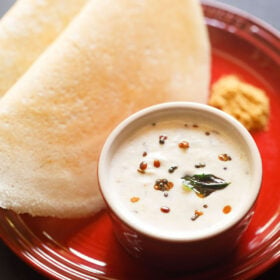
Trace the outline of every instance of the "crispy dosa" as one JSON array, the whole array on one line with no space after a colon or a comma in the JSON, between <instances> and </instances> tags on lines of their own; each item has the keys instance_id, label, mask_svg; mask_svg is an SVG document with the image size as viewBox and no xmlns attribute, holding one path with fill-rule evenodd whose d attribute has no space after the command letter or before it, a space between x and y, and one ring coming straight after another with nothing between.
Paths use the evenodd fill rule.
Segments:
<instances>
[{"instance_id":1,"label":"crispy dosa","mask_svg":"<svg viewBox=\"0 0 280 280\"><path fill-rule=\"evenodd\" d=\"M0 206L17 212L43 216L70 217L86 216L98 211L103 204L98 190L96 174L98 155L106 136L117 123L138 109L160 102L184 100L206 102L208 93L209 73L209 43L199 2L195 0L144 0L140 1L122 0L91 0L52 46L48 48L16 84L9 90L0 103Z\"/></svg>"},{"instance_id":2,"label":"crispy dosa","mask_svg":"<svg viewBox=\"0 0 280 280\"><path fill-rule=\"evenodd\" d=\"M45 49L61 32L81 9L88 0L18 0L15 4L0 21L0 97L4 94L30 66Z\"/></svg>"}]
</instances>

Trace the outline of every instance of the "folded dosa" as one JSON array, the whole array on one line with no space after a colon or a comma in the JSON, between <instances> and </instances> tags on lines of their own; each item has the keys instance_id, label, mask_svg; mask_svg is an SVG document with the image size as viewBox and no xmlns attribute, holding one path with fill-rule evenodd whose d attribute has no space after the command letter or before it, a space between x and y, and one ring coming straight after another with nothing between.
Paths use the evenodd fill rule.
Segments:
<instances>
[{"instance_id":1,"label":"folded dosa","mask_svg":"<svg viewBox=\"0 0 280 280\"><path fill-rule=\"evenodd\" d=\"M182 100L206 102L208 92L209 72L209 43L199 2L195 0L144 0L140 1L122 0L91 0L51 47L47 49L18 82L9 90L0 103L0 206L17 212L43 216L72 217L84 216L98 211L103 204L98 191L96 173L98 156L101 147L110 130L120 121L136 110L160 102Z\"/></svg>"},{"instance_id":2,"label":"folded dosa","mask_svg":"<svg viewBox=\"0 0 280 280\"><path fill-rule=\"evenodd\" d=\"M0 21L0 96L2 96L30 66L34 61L68 24L72 18L76 15L88 0L18 0L15 4Z\"/></svg>"}]
</instances>

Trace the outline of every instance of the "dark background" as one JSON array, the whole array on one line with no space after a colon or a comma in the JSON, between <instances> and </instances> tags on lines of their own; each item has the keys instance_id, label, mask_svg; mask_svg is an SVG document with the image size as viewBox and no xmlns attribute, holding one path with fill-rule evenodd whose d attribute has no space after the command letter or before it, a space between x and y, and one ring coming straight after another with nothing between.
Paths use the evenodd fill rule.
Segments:
<instances>
[{"instance_id":1,"label":"dark background","mask_svg":"<svg viewBox=\"0 0 280 280\"><path fill-rule=\"evenodd\" d=\"M219 2L223 2L230 5L237 7L246 11L264 20L272 25L279 30L280 30L280 0L219 0ZM5 13L5 11L16 1L14 0L0 0L0 16Z\"/></svg>"},{"instance_id":2,"label":"dark background","mask_svg":"<svg viewBox=\"0 0 280 280\"><path fill-rule=\"evenodd\" d=\"M23 262L9 250L4 243L0 240L0 279L7 280L45 280L45 278L33 270ZM263 20L271 25L276 29L280 30L280 0L222 0L218 1L231 5L248 12L253 15ZM258 277L256 280L276 280L280 279L280 269L279 264L270 269L266 272ZM14 0L0 0L0 17L4 14L9 7L16 1ZM279 77L280 79L280 72Z\"/></svg>"}]
</instances>

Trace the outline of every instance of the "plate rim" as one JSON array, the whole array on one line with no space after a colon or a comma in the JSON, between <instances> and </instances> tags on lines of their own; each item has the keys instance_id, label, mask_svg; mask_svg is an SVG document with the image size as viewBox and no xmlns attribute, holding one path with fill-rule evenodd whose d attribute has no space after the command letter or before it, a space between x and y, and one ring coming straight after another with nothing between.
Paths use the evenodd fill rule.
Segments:
<instances>
[{"instance_id":1,"label":"plate rim","mask_svg":"<svg viewBox=\"0 0 280 280\"><path fill-rule=\"evenodd\" d=\"M279 30L271 24L267 22L259 17L255 15L253 15L248 12L237 7L231 5L227 3L225 3L215 0L200 0L202 6L207 6L226 11L228 11L240 17L242 17L255 23L261 26L267 31L280 40L280 30Z\"/></svg>"}]
</instances>

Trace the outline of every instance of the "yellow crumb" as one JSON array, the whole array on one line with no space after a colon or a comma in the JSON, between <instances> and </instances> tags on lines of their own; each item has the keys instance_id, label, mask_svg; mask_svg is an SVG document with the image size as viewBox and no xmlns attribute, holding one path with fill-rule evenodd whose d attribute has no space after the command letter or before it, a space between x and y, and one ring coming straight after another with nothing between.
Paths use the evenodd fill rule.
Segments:
<instances>
[{"instance_id":1,"label":"yellow crumb","mask_svg":"<svg viewBox=\"0 0 280 280\"><path fill-rule=\"evenodd\" d=\"M137 202L141 199L138 197L133 197L129 200L133 203Z\"/></svg>"},{"instance_id":2,"label":"yellow crumb","mask_svg":"<svg viewBox=\"0 0 280 280\"><path fill-rule=\"evenodd\" d=\"M269 100L264 91L258 88L247 83L243 82L233 75L221 77L212 87L211 90L211 96L209 101L209 105L216 107L231 115L241 122L247 129L251 131L258 130L263 130L267 128L270 110L269 105Z\"/></svg>"}]
</instances>

